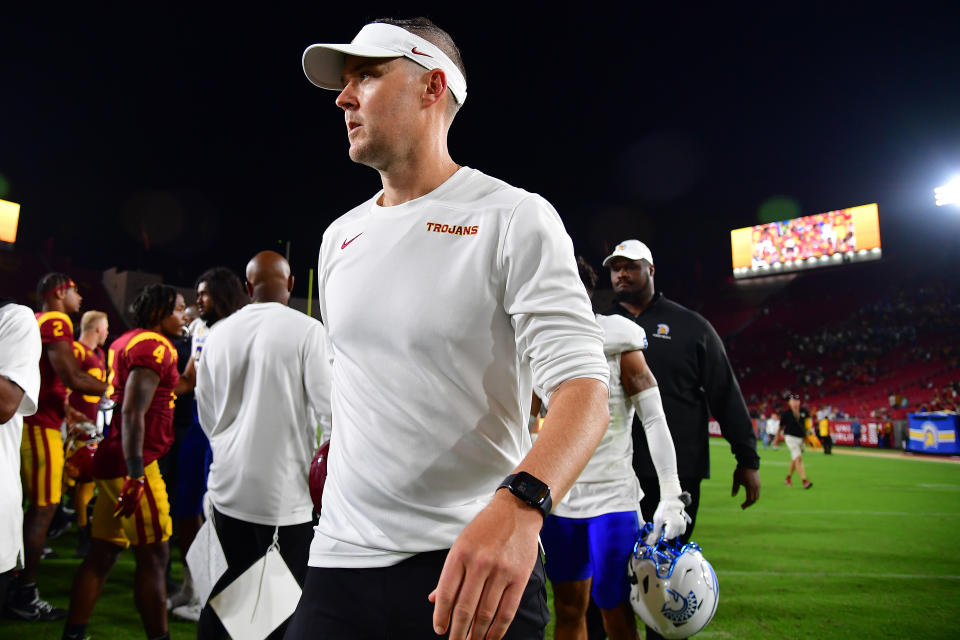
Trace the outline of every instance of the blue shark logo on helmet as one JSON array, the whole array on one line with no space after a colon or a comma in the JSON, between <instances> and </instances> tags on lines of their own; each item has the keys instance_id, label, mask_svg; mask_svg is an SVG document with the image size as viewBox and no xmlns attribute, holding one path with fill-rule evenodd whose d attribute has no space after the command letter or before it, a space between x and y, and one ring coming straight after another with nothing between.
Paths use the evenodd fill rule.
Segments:
<instances>
[{"instance_id":1,"label":"blue shark logo on helmet","mask_svg":"<svg viewBox=\"0 0 960 640\"><path fill-rule=\"evenodd\" d=\"M691 618L697 612L697 598L694 591L691 589L686 597L671 589L666 589L667 594L672 597L673 601L664 603L661 612L665 617L677 625L681 625Z\"/></svg>"}]
</instances>

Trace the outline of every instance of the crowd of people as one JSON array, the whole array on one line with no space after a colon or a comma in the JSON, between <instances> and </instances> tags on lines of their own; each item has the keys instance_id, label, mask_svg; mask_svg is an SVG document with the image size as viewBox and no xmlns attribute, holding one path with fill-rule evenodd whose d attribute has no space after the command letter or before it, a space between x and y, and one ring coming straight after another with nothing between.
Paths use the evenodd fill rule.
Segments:
<instances>
[{"instance_id":1,"label":"crowd of people","mask_svg":"<svg viewBox=\"0 0 960 640\"><path fill-rule=\"evenodd\" d=\"M559 216L547 200L452 161L446 135L467 95L464 65L449 33L422 19L377 21L364 26L351 44L314 44L303 53L303 69L312 84L339 92L335 101L344 113L351 159L378 171L383 189L333 223L322 237L317 283L322 323L287 306L294 283L287 260L270 250L253 256L242 279L225 267L208 270L197 279L195 311L175 288L160 283L143 288L131 305L134 324L99 353L108 329L91 315L91 335L75 337L71 318L83 301L70 277L53 272L38 283L39 314L9 301L0 306L0 460L5 461L0 520L19 533L0 542L6 615L37 622L63 620L63 640L81 640L118 554L130 547L135 559L134 602L148 639L169 639L167 611L198 621L198 638L226 638L241 621L231 612L259 592L254 564L301 594L252 611L268 637L324 638L542 638L547 619L545 579L554 582L557 637L639 638L625 567L645 521L653 523L651 539L690 539L697 521L701 481L710 476L707 419L713 414L736 459L731 495L744 488L743 509L760 498L759 460L752 423L722 342L707 320L654 290L654 254L644 242L625 239L604 261L617 301L603 314L594 314L589 297L598 276L577 259ZM95 485L89 547L74 577L67 610L52 606L38 594L37 568L63 486L64 436L86 454L71 454L78 505ZM313 452L330 439L320 518L307 481ZM169 541L174 531L189 566L184 583L168 598ZM114 410L100 433L67 397ZM527 418L538 402L546 410L533 438ZM667 631L657 618L645 618L648 639ZM20 464L27 511L21 508ZM537 542L544 537L546 567Z\"/></svg>"},{"instance_id":2,"label":"crowd of people","mask_svg":"<svg viewBox=\"0 0 960 640\"><path fill-rule=\"evenodd\" d=\"M951 333L960 321L960 304L954 288L944 283L897 286L879 299L864 304L848 315L830 319L827 323L806 329L784 326L780 339L784 350L778 369L791 374L778 389L757 383L764 376L770 377L770 370L755 365L749 345L737 343L735 352L741 384L753 388L760 386L764 391L748 394L748 403L755 418L779 411L783 398L790 393L799 393L807 403L830 404L822 401L841 394L851 398L874 396L873 400L848 402L831 410L832 418L860 417L886 420L893 419L893 409L928 410L957 410L960 406L952 387L960 383L960 372L945 381L927 371L909 380L913 393L901 393L906 383L896 376L899 369L922 363L941 363L941 372L959 370L960 355ZM886 402L893 395L897 401Z\"/></svg>"}]
</instances>

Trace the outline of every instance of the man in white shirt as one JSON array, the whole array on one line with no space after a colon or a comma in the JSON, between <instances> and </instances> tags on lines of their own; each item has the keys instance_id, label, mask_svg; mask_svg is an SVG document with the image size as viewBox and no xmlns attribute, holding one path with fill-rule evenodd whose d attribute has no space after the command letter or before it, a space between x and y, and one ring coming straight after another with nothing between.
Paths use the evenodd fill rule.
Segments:
<instances>
[{"instance_id":1,"label":"man in white shirt","mask_svg":"<svg viewBox=\"0 0 960 640\"><path fill-rule=\"evenodd\" d=\"M307 569L307 558L313 533L313 507L308 486L309 467L316 446L318 426L329 432L330 367L323 327L318 321L287 306L294 281L287 260L273 251L262 251L251 260L246 268L247 289L252 302L216 324L218 329L208 335L204 348L203 365L197 368L196 399L201 424L210 441L214 456L206 486L215 526L229 566L211 594L219 593L264 555L277 531L280 554L301 586ZM201 612L197 634L202 640L229 637L208 602ZM286 624L275 629L270 638L282 638Z\"/></svg>"},{"instance_id":2,"label":"man in white shirt","mask_svg":"<svg viewBox=\"0 0 960 640\"><path fill-rule=\"evenodd\" d=\"M350 45L311 45L303 55L304 72L316 86L341 91L335 102L344 111L351 160L378 170L384 190L332 223L323 236L318 271L319 304L332 348L334 420L322 512L314 538L304 592L287 633L287 638L425 638L432 632L458 640L467 637L542 638L548 614L537 537L552 500L561 500L598 444L607 423L607 370L600 331L577 273L572 244L557 213L545 199L453 162L447 148L448 127L466 98L465 74L459 52L449 35L427 19L368 23ZM526 425L534 383L551 395L551 411L533 448Z\"/></svg>"},{"instance_id":3,"label":"man in white shirt","mask_svg":"<svg viewBox=\"0 0 960 640\"><path fill-rule=\"evenodd\" d=\"M23 524L22 491L20 475L20 451L24 416L32 416L37 410L40 383L39 361L42 349L38 323L32 311L27 307L16 304L10 299L0 299L0 602L4 601L13 570L23 567Z\"/></svg>"}]
</instances>

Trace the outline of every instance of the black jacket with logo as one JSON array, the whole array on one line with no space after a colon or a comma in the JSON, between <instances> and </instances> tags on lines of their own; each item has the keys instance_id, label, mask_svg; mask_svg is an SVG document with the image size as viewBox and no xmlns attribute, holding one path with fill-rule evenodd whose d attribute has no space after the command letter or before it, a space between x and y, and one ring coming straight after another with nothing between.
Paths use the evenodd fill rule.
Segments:
<instances>
[{"instance_id":1,"label":"black jacket with logo","mask_svg":"<svg viewBox=\"0 0 960 640\"><path fill-rule=\"evenodd\" d=\"M756 436L741 392L719 336L707 320L695 312L657 293L648 308L637 317L618 304L607 311L607 315L621 315L634 321L646 331L649 345L644 355L658 383L669 428L676 448L679 478L710 478L708 422L711 413L719 423L722 435L729 443L739 466L752 469L759 469L759 457L756 450ZM633 430L634 450L633 466L639 478L655 478L656 474L642 426L636 417Z\"/></svg>"}]
</instances>

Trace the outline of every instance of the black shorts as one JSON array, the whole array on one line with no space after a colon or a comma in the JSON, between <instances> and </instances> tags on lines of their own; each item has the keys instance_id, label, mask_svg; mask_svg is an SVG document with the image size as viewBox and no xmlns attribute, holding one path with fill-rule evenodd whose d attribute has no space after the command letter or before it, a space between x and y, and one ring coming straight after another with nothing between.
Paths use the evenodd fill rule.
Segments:
<instances>
[{"instance_id":1,"label":"black shorts","mask_svg":"<svg viewBox=\"0 0 960 640\"><path fill-rule=\"evenodd\" d=\"M432 640L440 637L433 630L433 605L426 599L436 586L447 554L446 550L418 554L396 565L382 568L345 569L308 567L306 581L300 601L287 630L285 640ZM546 601L545 576L542 562L539 557L524 592L516 615L505 637L509 640L542 640L549 615Z\"/></svg>"}]
</instances>

